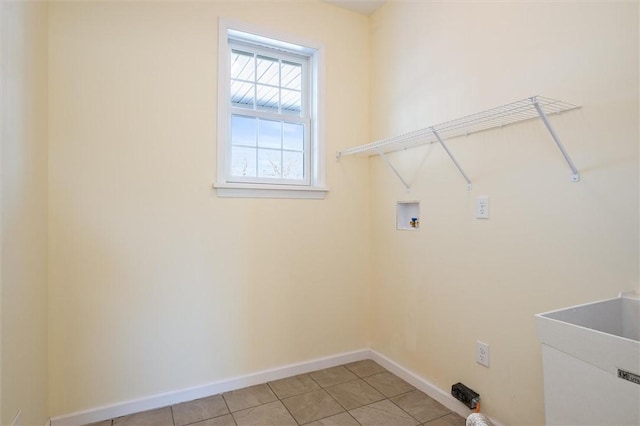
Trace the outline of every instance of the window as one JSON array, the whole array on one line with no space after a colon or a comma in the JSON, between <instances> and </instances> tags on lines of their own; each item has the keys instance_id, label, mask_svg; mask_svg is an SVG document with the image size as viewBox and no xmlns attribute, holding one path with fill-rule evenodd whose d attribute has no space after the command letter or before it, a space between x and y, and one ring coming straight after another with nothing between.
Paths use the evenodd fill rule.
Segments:
<instances>
[{"instance_id":1,"label":"window","mask_svg":"<svg viewBox=\"0 0 640 426\"><path fill-rule=\"evenodd\" d=\"M323 198L326 192L324 185L324 163L321 133L321 102L320 98L322 48L283 37L265 33L241 24L220 20L219 64L218 167L216 187L219 196L271 197L286 198Z\"/></svg>"},{"instance_id":2,"label":"window","mask_svg":"<svg viewBox=\"0 0 640 426\"><path fill-rule=\"evenodd\" d=\"M226 180L239 182L309 184L309 148L310 117L308 95L308 57L298 57L285 53L242 44L234 41L230 43L230 135L231 143L229 147L231 161Z\"/></svg>"}]
</instances>

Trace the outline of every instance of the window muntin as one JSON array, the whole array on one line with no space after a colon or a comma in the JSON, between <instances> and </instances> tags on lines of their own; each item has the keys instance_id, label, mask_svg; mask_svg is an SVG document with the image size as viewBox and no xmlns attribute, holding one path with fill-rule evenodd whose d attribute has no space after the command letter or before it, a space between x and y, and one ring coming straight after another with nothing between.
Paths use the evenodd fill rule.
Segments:
<instances>
[{"instance_id":1,"label":"window muntin","mask_svg":"<svg viewBox=\"0 0 640 426\"><path fill-rule=\"evenodd\" d=\"M278 49L236 40L229 38L230 79L229 84L229 116L230 142L228 151L227 182L311 185L311 118L309 57Z\"/></svg>"},{"instance_id":2,"label":"window muntin","mask_svg":"<svg viewBox=\"0 0 640 426\"><path fill-rule=\"evenodd\" d=\"M232 114L231 121L231 177L240 181L249 181L259 178L278 179L300 181L305 181L305 153L305 132L304 125L299 123L267 119L237 114Z\"/></svg>"}]
</instances>

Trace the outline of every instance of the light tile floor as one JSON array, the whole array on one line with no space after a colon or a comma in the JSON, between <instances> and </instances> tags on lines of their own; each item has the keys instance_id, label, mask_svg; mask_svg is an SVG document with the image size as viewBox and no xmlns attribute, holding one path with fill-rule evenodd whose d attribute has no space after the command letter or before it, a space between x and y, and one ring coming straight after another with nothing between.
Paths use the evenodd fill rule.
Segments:
<instances>
[{"instance_id":1,"label":"light tile floor","mask_svg":"<svg viewBox=\"0 0 640 426\"><path fill-rule=\"evenodd\" d=\"M303 425L324 426L413 426L417 425L438 426L465 426L464 419L371 360L365 360L241 389L201 399L92 424L96 426L267 426Z\"/></svg>"}]
</instances>

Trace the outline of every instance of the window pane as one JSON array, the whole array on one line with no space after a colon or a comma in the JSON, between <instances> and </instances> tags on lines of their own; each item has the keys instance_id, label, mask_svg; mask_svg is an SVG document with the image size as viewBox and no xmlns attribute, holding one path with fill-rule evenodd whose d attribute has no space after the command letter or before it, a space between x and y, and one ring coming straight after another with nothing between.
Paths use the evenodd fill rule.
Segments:
<instances>
[{"instance_id":1,"label":"window pane","mask_svg":"<svg viewBox=\"0 0 640 426\"><path fill-rule=\"evenodd\" d=\"M300 115L301 109L302 100L301 96L301 92L292 90L282 89L282 101L282 113L292 114L296 115Z\"/></svg>"},{"instance_id":2,"label":"window pane","mask_svg":"<svg viewBox=\"0 0 640 426\"><path fill-rule=\"evenodd\" d=\"M232 176L241 177L239 176L256 177L256 148L249 148L233 146L232 148Z\"/></svg>"},{"instance_id":3,"label":"window pane","mask_svg":"<svg viewBox=\"0 0 640 426\"><path fill-rule=\"evenodd\" d=\"M230 101L221 107L226 109L228 129L227 158L229 170L225 172L232 182L245 182L249 184L275 184L280 183L309 185L314 174L309 151L314 148L314 141L308 127L312 125L314 100L309 91L313 82L310 78L313 61L297 51L291 52L278 46L271 47L267 41L254 44L249 38L237 39L230 33L228 54L229 61L228 70L230 74L227 82L230 95Z\"/></svg>"},{"instance_id":4,"label":"window pane","mask_svg":"<svg viewBox=\"0 0 640 426\"><path fill-rule=\"evenodd\" d=\"M232 50L231 59L231 79L238 79L250 81L255 81L255 61L254 56L252 53L237 51L239 50Z\"/></svg>"},{"instance_id":5,"label":"window pane","mask_svg":"<svg viewBox=\"0 0 640 426\"><path fill-rule=\"evenodd\" d=\"M233 80L231 82L231 101L234 106L238 107L249 108L253 109L254 103L254 84L240 82Z\"/></svg>"},{"instance_id":6,"label":"window pane","mask_svg":"<svg viewBox=\"0 0 640 426\"><path fill-rule=\"evenodd\" d=\"M292 152L284 151L283 154L283 173L281 177L291 179L303 179L304 175L304 156L302 152Z\"/></svg>"},{"instance_id":7,"label":"window pane","mask_svg":"<svg viewBox=\"0 0 640 426\"><path fill-rule=\"evenodd\" d=\"M231 121L231 136L233 145L256 146L256 131L257 119L243 116L233 115Z\"/></svg>"},{"instance_id":8,"label":"window pane","mask_svg":"<svg viewBox=\"0 0 640 426\"><path fill-rule=\"evenodd\" d=\"M280 86L279 59L270 58L263 56L257 56L257 82L274 86Z\"/></svg>"},{"instance_id":9,"label":"window pane","mask_svg":"<svg viewBox=\"0 0 640 426\"><path fill-rule=\"evenodd\" d=\"M301 124L287 123L283 123L283 148L289 150L293 150L304 151L304 126Z\"/></svg>"},{"instance_id":10,"label":"window pane","mask_svg":"<svg viewBox=\"0 0 640 426\"><path fill-rule=\"evenodd\" d=\"M258 109L271 111L273 112L277 112L279 104L279 90L273 87L261 85L257 85L257 100L256 102Z\"/></svg>"},{"instance_id":11,"label":"window pane","mask_svg":"<svg viewBox=\"0 0 640 426\"><path fill-rule=\"evenodd\" d=\"M281 151L277 150L263 149L258 149L258 177L273 177L277 178L281 177Z\"/></svg>"},{"instance_id":12,"label":"window pane","mask_svg":"<svg viewBox=\"0 0 640 426\"><path fill-rule=\"evenodd\" d=\"M282 131L281 132L282 123L278 121L266 120L258 120L258 147L281 149Z\"/></svg>"},{"instance_id":13,"label":"window pane","mask_svg":"<svg viewBox=\"0 0 640 426\"><path fill-rule=\"evenodd\" d=\"M302 67L300 64L296 64L283 61L281 67L282 72L281 86L285 88L297 90L301 90L302 86Z\"/></svg>"}]
</instances>

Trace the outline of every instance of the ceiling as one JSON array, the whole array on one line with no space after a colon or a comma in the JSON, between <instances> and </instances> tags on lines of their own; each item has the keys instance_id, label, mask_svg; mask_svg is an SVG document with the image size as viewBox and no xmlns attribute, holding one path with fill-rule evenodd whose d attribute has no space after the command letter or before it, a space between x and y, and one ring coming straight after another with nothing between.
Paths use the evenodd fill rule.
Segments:
<instances>
[{"instance_id":1,"label":"ceiling","mask_svg":"<svg viewBox=\"0 0 640 426\"><path fill-rule=\"evenodd\" d=\"M385 0L324 0L325 2L333 4L337 6L351 10L365 15L369 15L371 14L380 7L381 7Z\"/></svg>"}]
</instances>

